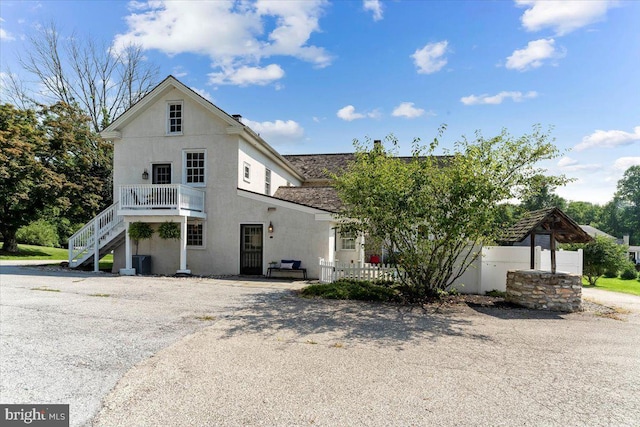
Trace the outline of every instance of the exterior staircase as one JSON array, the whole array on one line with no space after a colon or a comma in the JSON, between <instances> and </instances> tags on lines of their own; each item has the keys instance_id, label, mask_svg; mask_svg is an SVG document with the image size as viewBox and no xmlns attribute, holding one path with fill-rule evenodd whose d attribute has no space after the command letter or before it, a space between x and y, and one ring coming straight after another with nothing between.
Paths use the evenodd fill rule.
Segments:
<instances>
[{"instance_id":1,"label":"exterior staircase","mask_svg":"<svg viewBox=\"0 0 640 427\"><path fill-rule=\"evenodd\" d=\"M98 260L124 242L125 236L125 229L123 218L116 214L120 203L116 202L110 206L85 225L77 232L69 238L69 267L75 268L87 265L93 262L95 271L98 271Z\"/></svg>"}]
</instances>

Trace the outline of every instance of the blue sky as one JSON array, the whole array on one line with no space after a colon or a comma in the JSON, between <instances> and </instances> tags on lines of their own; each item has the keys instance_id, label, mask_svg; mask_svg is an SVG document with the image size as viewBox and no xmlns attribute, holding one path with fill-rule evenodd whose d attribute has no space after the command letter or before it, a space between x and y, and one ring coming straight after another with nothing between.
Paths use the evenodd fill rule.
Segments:
<instances>
[{"instance_id":1,"label":"blue sky","mask_svg":"<svg viewBox=\"0 0 640 427\"><path fill-rule=\"evenodd\" d=\"M187 2L141 1L3 1L0 5L0 54L3 72L19 73L15 55L26 46L24 38L41 26L54 21L63 34L94 37L117 46L132 42L142 44L148 58L160 66L160 80L170 73L230 114L242 114L243 120L283 154L349 152L354 138L383 138L391 132L400 139L402 154L407 154L415 136L428 144L441 124L448 124L441 146L448 149L464 135L471 138L478 129L488 138L505 128L515 136L530 132L534 123L553 128L552 134L564 156L543 165L552 173L564 173L577 180L557 191L564 198L603 204L610 200L625 169L640 162L640 1L479 1L305 1L195 1Z\"/></svg>"}]
</instances>

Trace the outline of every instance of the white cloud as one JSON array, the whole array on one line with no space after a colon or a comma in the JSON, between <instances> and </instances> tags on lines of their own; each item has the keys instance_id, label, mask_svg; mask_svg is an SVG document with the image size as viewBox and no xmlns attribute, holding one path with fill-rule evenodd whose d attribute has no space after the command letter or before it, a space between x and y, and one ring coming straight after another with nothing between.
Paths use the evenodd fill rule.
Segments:
<instances>
[{"instance_id":1,"label":"white cloud","mask_svg":"<svg viewBox=\"0 0 640 427\"><path fill-rule=\"evenodd\" d=\"M191 91L192 90L207 100L213 103L213 98L210 93L205 90L196 88L195 87L191 87Z\"/></svg>"},{"instance_id":2,"label":"white cloud","mask_svg":"<svg viewBox=\"0 0 640 427\"><path fill-rule=\"evenodd\" d=\"M275 143L297 140L303 137L304 131L300 124L292 120L285 121L281 120L258 122L252 121L243 117L240 121L257 133L268 142L272 141Z\"/></svg>"},{"instance_id":3,"label":"white cloud","mask_svg":"<svg viewBox=\"0 0 640 427\"><path fill-rule=\"evenodd\" d=\"M358 113L355 112L355 107L352 105L348 105L338 110L337 115L340 118L346 121L352 121L358 119L360 119L366 117L364 114Z\"/></svg>"},{"instance_id":4,"label":"white cloud","mask_svg":"<svg viewBox=\"0 0 640 427\"><path fill-rule=\"evenodd\" d=\"M415 64L418 69L418 73L423 74L429 74L434 73L442 69L447 64L447 60L444 56L448 50L448 41L445 40L440 42L426 44L423 48L416 50L412 56Z\"/></svg>"},{"instance_id":5,"label":"white cloud","mask_svg":"<svg viewBox=\"0 0 640 427\"><path fill-rule=\"evenodd\" d=\"M364 113L359 113L355 111L355 107L352 105L348 105L337 111L337 116L342 119L346 121L351 121L368 117L369 118L379 119L382 115L378 109L368 112Z\"/></svg>"},{"instance_id":6,"label":"white cloud","mask_svg":"<svg viewBox=\"0 0 640 427\"><path fill-rule=\"evenodd\" d=\"M637 165L640 165L640 157L622 157L615 160L614 165L614 169L622 171L626 171L629 167Z\"/></svg>"},{"instance_id":7,"label":"white cloud","mask_svg":"<svg viewBox=\"0 0 640 427\"><path fill-rule=\"evenodd\" d=\"M540 40L530 41L524 49L515 50L507 59L505 67L509 69L514 69L520 71L525 71L533 68L537 68L543 65L544 60L560 58L565 56L565 51L556 49L554 39L538 39Z\"/></svg>"},{"instance_id":8,"label":"white cloud","mask_svg":"<svg viewBox=\"0 0 640 427\"><path fill-rule=\"evenodd\" d=\"M395 117L416 118L421 116L425 113L425 109L416 108L413 102L403 102L394 109L391 115Z\"/></svg>"},{"instance_id":9,"label":"white cloud","mask_svg":"<svg viewBox=\"0 0 640 427\"><path fill-rule=\"evenodd\" d=\"M11 41L15 40L15 37L13 35L2 28L0 28L0 40L7 41ZM6 21L2 18L0 18L0 23L4 22Z\"/></svg>"},{"instance_id":10,"label":"white cloud","mask_svg":"<svg viewBox=\"0 0 640 427\"><path fill-rule=\"evenodd\" d=\"M605 17L607 10L615 6L616 1L608 0L591 0L587 1L583 0L516 0L516 3L520 6L528 7L521 17L521 21L525 29L529 31L538 31L547 28L551 28L558 35L563 35L590 24L601 20Z\"/></svg>"},{"instance_id":11,"label":"white cloud","mask_svg":"<svg viewBox=\"0 0 640 427\"><path fill-rule=\"evenodd\" d=\"M510 99L515 102L519 102L528 99L537 97L537 92L531 91L524 94L518 91L503 91L499 93L491 96L487 94L477 96L475 95L471 95L460 99L463 104L468 105L489 104L493 105L500 104L506 99Z\"/></svg>"},{"instance_id":12,"label":"white cloud","mask_svg":"<svg viewBox=\"0 0 640 427\"><path fill-rule=\"evenodd\" d=\"M580 151L591 148L610 148L629 145L640 142L640 126L636 126L632 133L619 130L610 130L606 131L602 130L597 130L590 135L584 137L581 142L574 147L576 151Z\"/></svg>"},{"instance_id":13,"label":"white cloud","mask_svg":"<svg viewBox=\"0 0 640 427\"><path fill-rule=\"evenodd\" d=\"M370 11L373 13L373 17L374 21L378 21L383 19L383 8L382 4L380 0L363 0L363 9L366 11Z\"/></svg>"},{"instance_id":14,"label":"white cloud","mask_svg":"<svg viewBox=\"0 0 640 427\"><path fill-rule=\"evenodd\" d=\"M130 4L131 14L125 18L128 28L127 32L115 36L113 43L117 50L131 43L139 44L145 49L156 49L168 55L191 53L208 56L211 60L212 71L212 81L227 84L262 84L284 76L284 72L273 73L279 65L274 64L264 67L262 60L274 56L290 56L323 68L331 63L332 58L323 48L307 44L313 32L320 32L319 21L326 3L322 0L309 0L300 2L286 1L247 1L181 2L158 0L151 0L146 2L137 1ZM256 78L256 82L250 80L252 76Z\"/></svg>"},{"instance_id":15,"label":"white cloud","mask_svg":"<svg viewBox=\"0 0 640 427\"><path fill-rule=\"evenodd\" d=\"M601 164L580 164L580 162L567 156L565 156L559 160L557 165L559 169L563 172L592 171L603 169Z\"/></svg>"},{"instance_id":16,"label":"white cloud","mask_svg":"<svg viewBox=\"0 0 640 427\"><path fill-rule=\"evenodd\" d=\"M284 76L284 71L278 64L271 64L263 68L255 67L243 66L239 68L224 69L223 71L209 74L209 82L213 84L227 84L243 86L252 85L265 85L278 80Z\"/></svg>"}]
</instances>

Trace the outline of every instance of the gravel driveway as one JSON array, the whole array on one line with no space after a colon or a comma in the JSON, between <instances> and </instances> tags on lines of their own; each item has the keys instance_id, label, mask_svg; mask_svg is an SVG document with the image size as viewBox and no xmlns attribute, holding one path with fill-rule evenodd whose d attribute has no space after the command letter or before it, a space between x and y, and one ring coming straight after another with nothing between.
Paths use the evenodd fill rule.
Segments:
<instances>
[{"instance_id":1,"label":"gravel driveway","mask_svg":"<svg viewBox=\"0 0 640 427\"><path fill-rule=\"evenodd\" d=\"M548 426L631 426L640 423L640 314L595 312L556 314L520 309L466 305L445 306L426 310L354 303L299 299L286 290L290 283L102 276L82 272L62 277L35 269L9 270L3 266L1 294L2 312L1 401L71 403L73 426L87 423L103 403L102 409L90 423L97 426L334 425ZM31 290L44 286L62 291ZM102 292L110 296L91 296Z\"/></svg>"},{"instance_id":2,"label":"gravel driveway","mask_svg":"<svg viewBox=\"0 0 640 427\"><path fill-rule=\"evenodd\" d=\"M230 316L237 309L251 304L257 296L281 291L296 285L272 281L268 283L221 280L135 277L26 267L12 267L4 262L0 269L0 403L70 403L71 426L86 425L99 409L101 401L123 375L136 364L146 360L158 351L176 342L185 336L209 326L217 320Z\"/></svg>"}]
</instances>

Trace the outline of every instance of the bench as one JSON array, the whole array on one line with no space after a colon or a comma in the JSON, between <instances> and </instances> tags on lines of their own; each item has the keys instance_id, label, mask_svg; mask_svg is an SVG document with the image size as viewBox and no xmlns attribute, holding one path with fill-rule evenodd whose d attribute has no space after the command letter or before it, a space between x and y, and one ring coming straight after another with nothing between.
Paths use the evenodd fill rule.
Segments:
<instances>
[{"instance_id":1,"label":"bench","mask_svg":"<svg viewBox=\"0 0 640 427\"><path fill-rule=\"evenodd\" d=\"M307 269L300 267L302 261L290 260L282 260L279 267L274 266L268 268L267 273L267 278L272 278L272 272L284 272L289 273L298 272L302 272L303 279L307 280Z\"/></svg>"}]
</instances>

